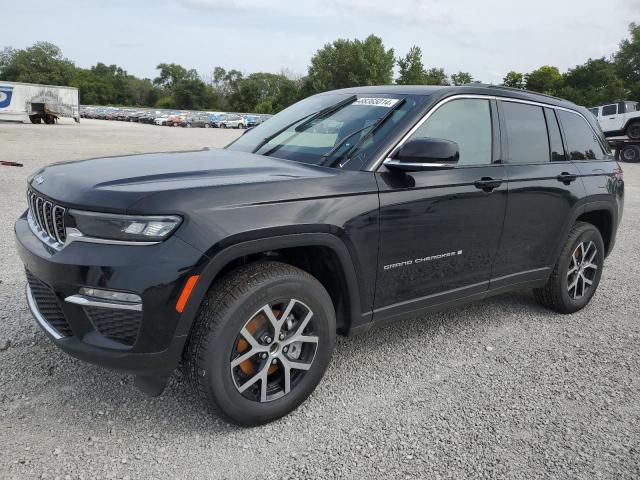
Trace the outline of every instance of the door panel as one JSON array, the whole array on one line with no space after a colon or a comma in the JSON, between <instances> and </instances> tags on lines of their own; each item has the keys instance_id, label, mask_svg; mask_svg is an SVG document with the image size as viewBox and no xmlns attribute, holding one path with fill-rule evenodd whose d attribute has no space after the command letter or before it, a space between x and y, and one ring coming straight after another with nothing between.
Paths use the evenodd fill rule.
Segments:
<instances>
[{"instance_id":1,"label":"door panel","mask_svg":"<svg viewBox=\"0 0 640 480\"><path fill-rule=\"evenodd\" d=\"M509 180L509 195L502 237L494 265L492 276L495 279L509 275L522 273L524 278L529 276L525 272L550 266L556 261L553 257L557 243L564 240L561 236L577 203L584 197L584 188L579 171L573 163L565 161L534 165L505 165L506 175ZM568 185L558 180L558 176L566 173L577 178ZM491 288L499 286L498 282L492 282ZM518 281L512 278L508 281ZM542 271L541 276L547 275Z\"/></svg>"},{"instance_id":2,"label":"door panel","mask_svg":"<svg viewBox=\"0 0 640 480\"><path fill-rule=\"evenodd\" d=\"M378 277L375 300L376 310L406 302L401 308L406 309L418 308L442 302L442 298L437 294L460 288L451 294L455 297L463 297L486 290L500 235L506 205L507 187L506 181L489 193L479 188L473 183L484 177L505 179L505 171L500 164L481 166L473 166L434 171L406 173L385 172L377 174L380 193L380 240Z\"/></svg>"},{"instance_id":3,"label":"door panel","mask_svg":"<svg viewBox=\"0 0 640 480\"><path fill-rule=\"evenodd\" d=\"M576 165L568 159L557 117L553 109L532 105L516 105L512 102L499 101L500 122L503 133L503 149L508 153L505 157L505 172L509 182L508 200L502 236L493 269L490 288L497 288L509 284L546 277L550 266L554 263L558 245L564 242L566 229L578 204L584 199L584 186ZM530 155L522 155L523 151L534 151L530 143L535 141L535 159Z\"/></svg>"}]
</instances>

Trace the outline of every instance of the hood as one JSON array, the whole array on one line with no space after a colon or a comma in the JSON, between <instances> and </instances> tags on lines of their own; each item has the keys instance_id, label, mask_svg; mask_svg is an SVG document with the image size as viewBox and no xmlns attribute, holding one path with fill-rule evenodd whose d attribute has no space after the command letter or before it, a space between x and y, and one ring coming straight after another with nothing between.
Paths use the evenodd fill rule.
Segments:
<instances>
[{"instance_id":1,"label":"hood","mask_svg":"<svg viewBox=\"0 0 640 480\"><path fill-rule=\"evenodd\" d=\"M132 204L152 194L180 190L223 186L246 185L277 182L294 179L309 179L331 176L335 170L255 154L219 149L110 157L52 164L35 173L29 180L29 185L34 189L60 203L71 207L104 211L124 211Z\"/></svg>"}]
</instances>

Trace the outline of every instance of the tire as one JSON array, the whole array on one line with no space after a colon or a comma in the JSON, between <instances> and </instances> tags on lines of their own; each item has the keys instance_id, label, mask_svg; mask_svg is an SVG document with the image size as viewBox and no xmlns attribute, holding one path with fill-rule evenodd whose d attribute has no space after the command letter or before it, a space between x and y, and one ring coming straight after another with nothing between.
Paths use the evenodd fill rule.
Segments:
<instances>
[{"instance_id":1,"label":"tire","mask_svg":"<svg viewBox=\"0 0 640 480\"><path fill-rule=\"evenodd\" d=\"M534 295L538 303L547 308L563 314L573 313L585 307L594 295L601 277L604 258L604 243L598 229L591 224L583 222L577 222L572 228L550 276L543 288L534 289ZM591 264L595 266L587 266ZM578 278L582 275L582 279Z\"/></svg>"},{"instance_id":2,"label":"tire","mask_svg":"<svg viewBox=\"0 0 640 480\"><path fill-rule=\"evenodd\" d=\"M211 125L209 123L205 123L204 126L204 128L211 128Z\"/></svg>"},{"instance_id":3,"label":"tire","mask_svg":"<svg viewBox=\"0 0 640 480\"><path fill-rule=\"evenodd\" d=\"M629 145L620 150L620 159L625 162L636 163L640 161L640 147L632 145Z\"/></svg>"},{"instance_id":4,"label":"tire","mask_svg":"<svg viewBox=\"0 0 640 480\"><path fill-rule=\"evenodd\" d=\"M192 128L192 125L189 123L187 123L186 126L188 128Z\"/></svg>"},{"instance_id":5,"label":"tire","mask_svg":"<svg viewBox=\"0 0 640 480\"><path fill-rule=\"evenodd\" d=\"M224 124L220 124L220 128L226 129L227 127L227 125L223 123Z\"/></svg>"},{"instance_id":6,"label":"tire","mask_svg":"<svg viewBox=\"0 0 640 480\"><path fill-rule=\"evenodd\" d=\"M626 129L626 134L630 139L634 139L635 140L640 139L640 122L636 121L628 125Z\"/></svg>"},{"instance_id":7,"label":"tire","mask_svg":"<svg viewBox=\"0 0 640 480\"><path fill-rule=\"evenodd\" d=\"M186 377L198 395L213 411L233 423L243 426L254 426L270 422L292 412L312 393L321 379L330 361L335 341L336 332L334 307L326 290L314 277L295 267L278 262L264 261L242 266L228 274L211 287L200 308L183 354L183 366ZM278 337L273 322L279 322L287 311L291 312ZM288 371L290 391L284 390ZM294 341L303 332L305 341ZM300 366L304 365L310 368L298 369L288 362ZM271 322L265 312L272 312ZM291 357L295 350L298 356ZM305 321L311 311L311 318Z\"/></svg>"}]
</instances>

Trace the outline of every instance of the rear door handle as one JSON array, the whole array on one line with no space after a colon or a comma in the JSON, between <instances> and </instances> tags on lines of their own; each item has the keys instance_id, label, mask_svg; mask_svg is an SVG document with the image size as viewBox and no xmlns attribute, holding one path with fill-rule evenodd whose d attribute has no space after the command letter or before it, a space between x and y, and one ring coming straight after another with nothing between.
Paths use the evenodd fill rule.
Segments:
<instances>
[{"instance_id":1,"label":"rear door handle","mask_svg":"<svg viewBox=\"0 0 640 480\"><path fill-rule=\"evenodd\" d=\"M577 179L577 175L568 173L569 172L563 172L557 176L557 180L565 184L565 185L569 185L569 184Z\"/></svg>"},{"instance_id":2,"label":"rear door handle","mask_svg":"<svg viewBox=\"0 0 640 480\"><path fill-rule=\"evenodd\" d=\"M475 181L474 184L476 188L481 189L486 192L490 192L494 189L500 186L504 180L502 179L494 179L490 177L483 177L480 179Z\"/></svg>"}]
</instances>

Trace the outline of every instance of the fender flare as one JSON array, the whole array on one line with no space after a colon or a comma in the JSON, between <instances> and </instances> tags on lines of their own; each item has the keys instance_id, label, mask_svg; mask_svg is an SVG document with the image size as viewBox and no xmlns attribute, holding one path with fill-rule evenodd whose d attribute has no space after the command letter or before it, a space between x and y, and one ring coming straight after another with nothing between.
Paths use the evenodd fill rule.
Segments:
<instances>
[{"instance_id":1,"label":"fender flare","mask_svg":"<svg viewBox=\"0 0 640 480\"><path fill-rule=\"evenodd\" d=\"M175 333L175 336L188 335L199 308L207 292L221 270L230 262L240 257L265 251L292 247L317 246L327 247L336 253L342 267L347 287L350 311L350 323L351 327L370 321L371 313L363 314L361 304L360 287L353 262L347 246L338 238L334 235L326 233L298 233L296 234L281 235L241 242L228 246L209 259L200 272L200 277L191 295L183 313Z\"/></svg>"}]
</instances>

